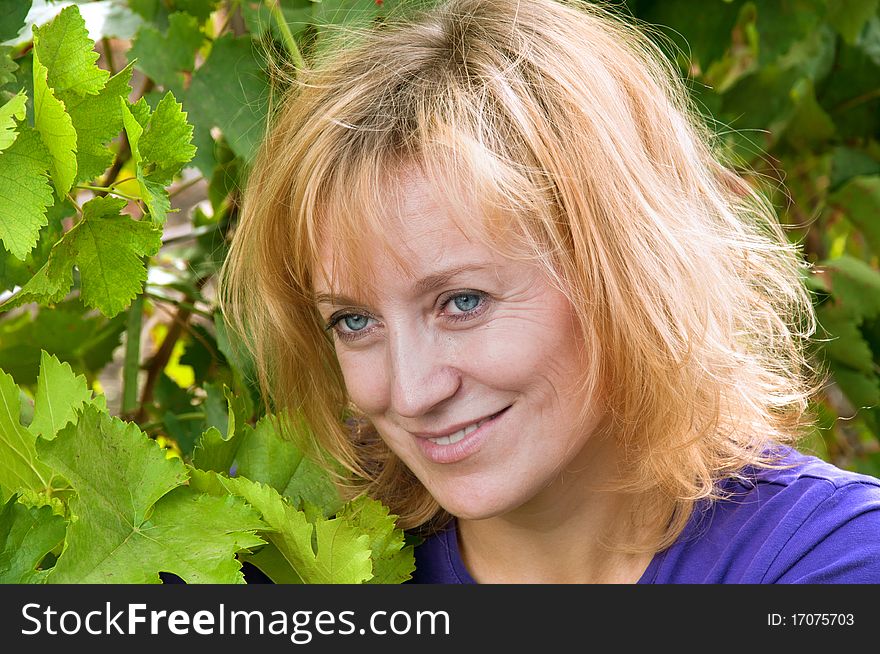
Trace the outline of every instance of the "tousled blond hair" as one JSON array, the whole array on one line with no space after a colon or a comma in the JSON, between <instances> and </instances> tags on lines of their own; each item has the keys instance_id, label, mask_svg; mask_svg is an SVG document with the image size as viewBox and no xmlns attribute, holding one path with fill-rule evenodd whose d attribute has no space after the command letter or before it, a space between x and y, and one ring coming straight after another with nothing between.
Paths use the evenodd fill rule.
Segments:
<instances>
[{"instance_id":1,"label":"tousled blond hair","mask_svg":"<svg viewBox=\"0 0 880 654\"><path fill-rule=\"evenodd\" d=\"M585 392L602 387L609 412L605 428L625 455L618 488L640 495L645 524L662 525L626 548L659 551L676 540L698 500L719 498L717 481L742 474L747 465L772 466L769 445L793 441L807 425L807 399L822 383L803 352L816 326L811 300L799 277L806 264L786 238L769 203L715 153L713 133L698 116L675 69L639 27L606 8L576 0L451 0L365 31L346 33L346 47L333 48L299 73L264 142L247 185L241 218L221 274L221 309L255 362L259 383L285 430L314 452L338 460L350 474L339 478L349 495L365 491L389 504L404 528L433 527L449 518L367 423L352 416L339 365L315 306L312 277L324 237L333 234L336 268L358 277L358 243L367 238L395 239L386 229L390 179L406 166L416 167L457 210L463 230L487 230L492 244L508 255L537 260L578 310L587 372L582 382Z\"/></svg>"}]
</instances>

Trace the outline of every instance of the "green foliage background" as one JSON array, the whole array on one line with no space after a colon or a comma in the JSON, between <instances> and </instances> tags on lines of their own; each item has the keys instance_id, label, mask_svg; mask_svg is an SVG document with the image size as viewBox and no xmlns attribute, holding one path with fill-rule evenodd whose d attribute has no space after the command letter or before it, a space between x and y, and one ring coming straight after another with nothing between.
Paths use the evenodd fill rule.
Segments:
<instances>
[{"instance_id":1,"label":"green foliage background","mask_svg":"<svg viewBox=\"0 0 880 654\"><path fill-rule=\"evenodd\" d=\"M158 571L174 572L188 581L241 581L240 562L248 559L277 581L403 581L412 569L412 550L379 503L341 504L322 473L275 433L252 381L252 363L233 351L216 304L215 281L239 213L242 182L266 125L272 95L279 90L267 53L295 69L321 48L336 27L377 21L417 0L106 0L54 3L43 0L1 0L0 10L0 156L0 399L0 572L0 581L158 581ZM802 448L850 469L880 476L880 276L877 257L880 242L880 0L631 0L614 4L643 23L680 68L705 117L715 125L722 154L768 195L815 272L804 281L814 292L822 329L815 354L832 371L832 382L814 405L820 424ZM104 542L129 544L102 560ZM223 535L210 531L219 522L227 527ZM98 471L118 467L117 477Z\"/></svg>"}]
</instances>

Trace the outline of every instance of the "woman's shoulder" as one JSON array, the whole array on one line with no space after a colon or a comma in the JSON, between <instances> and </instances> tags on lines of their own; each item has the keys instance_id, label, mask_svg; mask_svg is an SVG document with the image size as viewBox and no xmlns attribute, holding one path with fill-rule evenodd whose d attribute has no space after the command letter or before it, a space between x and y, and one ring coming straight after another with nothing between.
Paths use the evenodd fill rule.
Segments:
<instances>
[{"instance_id":1,"label":"woman's shoulder","mask_svg":"<svg viewBox=\"0 0 880 654\"><path fill-rule=\"evenodd\" d=\"M729 496L696 509L682 535L672 547L655 557L644 580L655 583L880 583L880 479L840 469L815 457L781 446L776 450L777 464L772 468L748 468L735 478L727 479L721 487Z\"/></svg>"},{"instance_id":2,"label":"woman's shoulder","mask_svg":"<svg viewBox=\"0 0 880 654\"><path fill-rule=\"evenodd\" d=\"M639 583L880 583L880 479L844 470L813 456L781 446L775 450L777 461L773 468L749 468L720 485L727 498L698 506L681 536L671 547L655 555ZM445 528L430 536L415 549L416 565L412 583L474 583L460 557L454 519Z\"/></svg>"}]
</instances>

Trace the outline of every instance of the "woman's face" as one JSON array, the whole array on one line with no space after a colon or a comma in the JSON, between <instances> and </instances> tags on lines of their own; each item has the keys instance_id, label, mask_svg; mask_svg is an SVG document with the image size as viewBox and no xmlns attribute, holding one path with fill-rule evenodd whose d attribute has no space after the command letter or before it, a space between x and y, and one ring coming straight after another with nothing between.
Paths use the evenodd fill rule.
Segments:
<instances>
[{"instance_id":1,"label":"woman's face","mask_svg":"<svg viewBox=\"0 0 880 654\"><path fill-rule=\"evenodd\" d=\"M333 335L337 356L351 400L367 416L388 445L448 512L464 519L478 519L501 515L524 505L542 492L584 447L601 415L596 398L579 396L574 387L580 376L577 347L579 334L571 305L535 264L500 257L482 243L467 240L444 208L433 200L423 179L409 179L389 228L396 231L399 252L408 262L413 274L404 274L378 243L364 242L361 259L375 286L374 299L356 298L334 279L328 286L325 275L316 275L319 312ZM585 402L596 407L586 425L578 419ZM330 271L332 252L328 249L320 261L324 271Z\"/></svg>"}]
</instances>

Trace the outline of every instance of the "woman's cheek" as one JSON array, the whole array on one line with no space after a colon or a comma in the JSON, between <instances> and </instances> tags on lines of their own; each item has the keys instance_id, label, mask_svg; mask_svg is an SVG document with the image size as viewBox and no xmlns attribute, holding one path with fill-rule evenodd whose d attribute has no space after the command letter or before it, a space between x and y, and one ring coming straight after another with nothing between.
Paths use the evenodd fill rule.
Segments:
<instances>
[{"instance_id":1,"label":"woman's cheek","mask_svg":"<svg viewBox=\"0 0 880 654\"><path fill-rule=\"evenodd\" d=\"M388 387L387 372L381 359L364 352L348 352L338 356L345 384L350 400L363 412L369 415L373 415L384 412L387 406Z\"/></svg>"}]
</instances>

